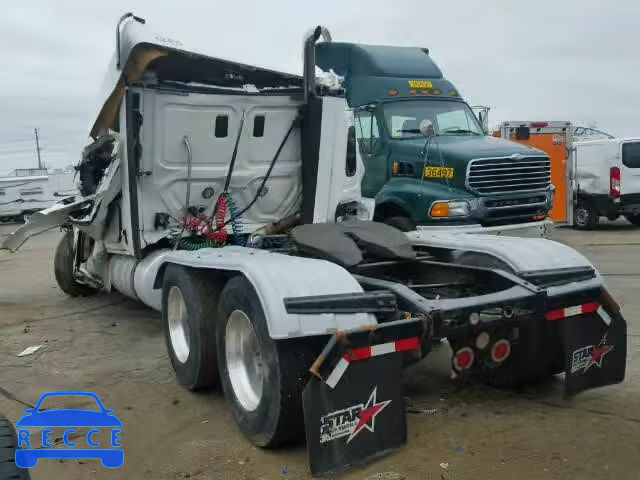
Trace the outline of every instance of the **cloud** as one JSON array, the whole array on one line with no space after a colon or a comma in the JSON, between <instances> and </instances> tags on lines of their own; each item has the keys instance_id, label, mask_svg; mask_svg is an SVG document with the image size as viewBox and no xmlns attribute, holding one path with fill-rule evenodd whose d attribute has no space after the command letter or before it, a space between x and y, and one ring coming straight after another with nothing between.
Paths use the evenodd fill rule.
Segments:
<instances>
[{"instance_id":1,"label":"cloud","mask_svg":"<svg viewBox=\"0 0 640 480\"><path fill-rule=\"evenodd\" d=\"M103 75L114 50L116 21L123 12L133 8L135 13L147 19L147 27L168 34L209 53L297 73L301 67L301 44L304 32L318 23L330 28L335 41L427 46L442 70L472 104L491 105L491 120L538 119L596 122L601 129L622 136L640 135L640 118L636 112L640 101L640 57L637 53L640 37L636 19L640 18L640 3L631 0L605 3L598 0L515 2L504 0L485 0L436 3L413 0L394 2L379 0L352 0L243 2L201 1L164 2L115 0L101 3L72 0L53 2L46 0L4 0L0 20L0 38L3 66L0 76L0 171L36 165L33 128L40 128L44 159L50 167L74 164L87 137Z\"/></svg>"}]
</instances>

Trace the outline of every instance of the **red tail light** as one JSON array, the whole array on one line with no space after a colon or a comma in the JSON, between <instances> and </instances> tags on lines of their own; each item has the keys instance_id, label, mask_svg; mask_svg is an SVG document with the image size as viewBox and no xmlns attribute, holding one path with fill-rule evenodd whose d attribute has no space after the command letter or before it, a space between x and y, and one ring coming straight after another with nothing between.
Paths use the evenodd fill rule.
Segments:
<instances>
[{"instance_id":1,"label":"red tail light","mask_svg":"<svg viewBox=\"0 0 640 480\"><path fill-rule=\"evenodd\" d=\"M455 369L460 372L467 370L472 366L474 359L474 353L472 349L468 347L465 347L458 350L455 354L453 358L453 365Z\"/></svg>"},{"instance_id":2,"label":"red tail light","mask_svg":"<svg viewBox=\"0 0 640 480\"><path fill-rule=\"evenodd\" d=\"M509 356L511 352L511 345L509 341L505 339L501 339L496 342L492 347L491 352L491 357L494 362L500 363L506 360Z\"/></svg>"},{"instance_id":3,"label":"red tail light","mask_svg":"<svg viewBox=\"0 0 640 480\"><path fill-rule=\"evenodd\" d=\"M619 198L621 194L620 184L621 178L621 173L619 167L611 167L610 172L610 196L613 198Z\"/></svg>"}]
</instances>

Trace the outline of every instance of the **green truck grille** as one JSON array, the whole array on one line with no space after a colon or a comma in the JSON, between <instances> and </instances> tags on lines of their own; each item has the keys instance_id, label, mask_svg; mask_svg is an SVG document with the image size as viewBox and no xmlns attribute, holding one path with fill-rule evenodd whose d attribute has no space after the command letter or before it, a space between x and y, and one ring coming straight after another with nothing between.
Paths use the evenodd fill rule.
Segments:
<instances>
[{"instance_id":1,"label":"green truck grille","mask_svg":"<svg viewBox=\"0 0 640 480\"><path fill-rule=\"evenodd\" d=\"M546 190L550 185L550 162L548 157L521 157L516 157L473 159L470 163L467 172L467 187L478 194L483 195L495 195Z\"/></svg>"}]
</instances>

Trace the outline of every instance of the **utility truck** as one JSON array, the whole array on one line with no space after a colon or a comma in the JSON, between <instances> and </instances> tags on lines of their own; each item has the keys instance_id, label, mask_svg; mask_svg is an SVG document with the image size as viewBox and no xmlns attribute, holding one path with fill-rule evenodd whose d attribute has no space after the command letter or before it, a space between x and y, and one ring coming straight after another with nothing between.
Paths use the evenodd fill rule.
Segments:
<instances>
[{"instance_id":1,"label":"utility truck","mask_svg":"<svg viewBox=\"0 0 640 480\"><path fill-rule=\"evenodd\" d=\"M343 78L344 95L348 105L354 109L356 135L365 166L365 173L362 184L362 196L375 199L375 220L392 225L404 231L420 229L465 232L480 232L529 236L546 236L552 224L546 217L552 206L552 192L549 157L544 151L489 136L485 124L487 110L481 108L477 118L460 93L444 76L425 48L400 47L324 42L316 47L316 63L323 71L332 71ZM426 140L420 132L419 125L426 118L433 124L435 134Z\"/></svg>"},{"instance_id":2,"label":"utility truck","mask_svg":"<svg viewBox=\"0 0 640 480\"><path fill-rule=\"evenodd\" d=\"M62 225L66 231L56 251L54 269L60 289L75 297L114 289L161 312L168 353L179 383L192 390L220 384L229 408L241 432L256 445L269 448L306 435L312 473L328 473L373 459L407 441L400 368L427 355L434 341L446 338L452 349L451 368L455 375L499 385L525 384L563 371L567 395L624 380L627 326L596 268L570 247L543 239L421 231L407 233L371 219L375 209L361 194L361 180L365 174L354 131L363 111L349 107L328 58L333 45L338 55L345 47L333 43L326 27L316 27L304 42L304 73L302 77L200 54L167 37L152 34L139 18L128 13L118 25L117 47L101 108L90 131L93 142L84 149L78 168L81 196L33 215L28 223L5 240L4 247L14 251L31 235ZM417 125L422 136L409 141L423 144L437 135L432 121ZM317 77L316 47L325 53Z\"/></svg>"}]
</instances>

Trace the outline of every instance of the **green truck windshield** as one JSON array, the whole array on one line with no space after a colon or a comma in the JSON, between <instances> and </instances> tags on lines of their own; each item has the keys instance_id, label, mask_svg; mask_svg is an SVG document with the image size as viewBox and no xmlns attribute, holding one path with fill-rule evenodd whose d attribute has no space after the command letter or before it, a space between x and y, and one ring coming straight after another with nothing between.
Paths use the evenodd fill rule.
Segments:
<instances>
[{"instance_id":1,"label":"green truck windshield","mask_svg":"<svg viewBox=\"0 0 640 480\"><path fill-rule=\"evenodd\" d=\"M384 103L382 107L386 124L392 139L402 139L413 138L421 136L419 129L420 122L424 119L428 119L432 121L438 135L484 135L481 127L470 109L465 103L457 101L437 100L431 99L427 100L403 100Z\"/></svg>"}]
</instances>

